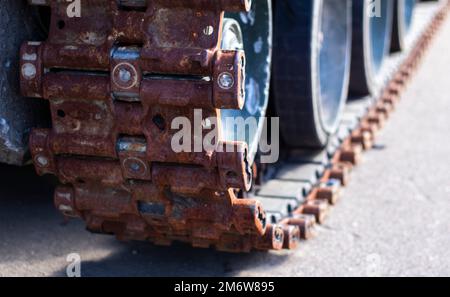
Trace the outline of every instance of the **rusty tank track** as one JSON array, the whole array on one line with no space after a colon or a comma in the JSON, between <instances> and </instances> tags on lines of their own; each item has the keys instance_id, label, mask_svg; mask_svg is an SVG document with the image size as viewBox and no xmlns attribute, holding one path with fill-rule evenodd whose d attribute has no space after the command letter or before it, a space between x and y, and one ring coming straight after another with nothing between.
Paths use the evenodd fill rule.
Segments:
<instances>
[{"instance_id":1,"label":"rusty tank track","mask_svg":"<svg viewBox=\"0 0 450 297\"><path fill-rule=\"evenodd\" d=\"M307 239L314 235L314 225L324 221L331 206L338 201L341 187L347 185L351 169L360 162L362 152L371 148L377 133L395 107L404 89L448 11L447 6L439 11L378 98L349 104L341 129L326 151L317 152L289 151L285 160L273 168L274 173L244 198L238 196L238 189L249 190L253 179L246 144L239 142L217 142L215 150L198 153L176 153L171 150L171 132L168 125L174 117L181 116L193 119L194 108L202 108L204 118L220 115L220 109L239 109L243 107L242 79L245 55L242 51L223 51L219 49L220 31L224 11L245 11L249 9L249 0L230 0L152 1L149 7L142 9L137 1L93 0L85 1L83 21L67 21L65 11L54 1L43 1L52 8L52 21L48 40L42 43L28 42L21 47L21 88L24 96L43 98L50 102L53 127L49 129L35 129L30 135L30 150L38 174L54 174L63 184L56 189L54 197L56 207L66 216L83 218L89 231L116 235L119 240L145 240L160 245L169 245L176 241L189 243L196 247L210 247L229 252L247 252L251 250L294 249L302 239ZM217 83L224 73L231 75L236 83L230 88L224 88ZM185 23L191 24L191 35L181 31ZM87 27L95 28L96 34L84 35ZM234 147L233 153L219 148Z\"/></svg>"}]
</instances>

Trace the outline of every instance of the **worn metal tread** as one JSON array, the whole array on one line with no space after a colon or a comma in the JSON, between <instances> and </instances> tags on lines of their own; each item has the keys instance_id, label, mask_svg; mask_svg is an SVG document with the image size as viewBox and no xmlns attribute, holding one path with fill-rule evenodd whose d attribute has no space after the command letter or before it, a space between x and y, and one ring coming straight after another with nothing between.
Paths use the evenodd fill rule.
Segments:
<instances>
[{"instance_id":1,"label":"worn metal tread","mask_svg":"<svg viewBox=\"0 0 450 297\"><path fill-rule=\"evenodd\" d=\"M210 164L213 170L206 170L201 166L185 166L176 155L170 165L153 162L151 172L127 171L125 178L122 172L124 162L111 163L107 160L99 167L98 160L61 158L44 160L45 170L75 168L72 172L62 170L68 184L76 184L76 189L64 185L58 188L55 194L55 203L63 213L76 215L85 219L91 231L116 234L120 239L152 240L155 244L170 245L174 240L187 242L196 247L215 247L220 250L239 252L252 250L293 249L299 237L308 238L308 231L315 222L322 223L329 213L330 206L335 204L340 193L340 187L347 185L349 172L355 166L364 145L362 140L354 140L351 132L362 127L373 139L376 133L368 123L375 121L369 117L380 96L350 102L346 108L339 132L323 151L297 151L287 154L287 158L275 166L275 174L247 197L238 197L236 189L244 189L248 170L241 165L248 164L242 155L217 155L217 164ZM430 18L417 31L414 47L409 51L392 59L386 69L386 86L379 90L381 95L386 91L389 96L396 97L417 66L433 34L447 11L447 7L430 14ZM87 171L90 175L109 176L107 182L122 188L115 188L102 184L89 188L83 180L69 180ZM50 135L38 130L31 142L36 147L34 162L38 165L41 155L49 146L47 141ZM163 65L156 63L151 67L161 67L166 70L178 70L180 63ZM136 212L135 201L143 204L146 213ZM401 71L406 73L399 83L392 78ZM144 158L139 150L134 152L131 159ZM220 167L228 163L238 164L238 168ZM129 129L126 120L114 122ZM234 170L242 174L242 179L236 180ZM81 193L77 204L72 198ZM192 106L186 106L186 112L192 112ZM170 208L173 216L169 217L166 210ZM382 111L376 110L374 115L381 115ZM126 112L123 118L129 119L130 115ZM183 69L188 75L193 70ZM162 137L152 137L156 142ZM184 58L186 49L181 50ZM64 167L71 160L71 166ZM195 214L184 218L185 214ZM209 72L210 66L203 70ZM163 147L156 145L155 150ZM210 106L212 112L216 106Z\"/></svg>"}]
</instances>

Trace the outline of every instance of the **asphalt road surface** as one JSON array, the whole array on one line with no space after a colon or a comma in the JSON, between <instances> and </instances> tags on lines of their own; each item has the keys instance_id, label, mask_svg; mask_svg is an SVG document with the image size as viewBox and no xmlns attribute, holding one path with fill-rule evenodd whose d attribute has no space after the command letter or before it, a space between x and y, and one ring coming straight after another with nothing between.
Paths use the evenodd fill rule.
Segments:
<instances>
[{"instance_id":1,"label":"asphalt road surface","mask_svg":"<svg viewBox=\"0 0 450 297\"><path fill-rule=\"evenodd\" d=\"M67 255L77 253L81 256L81 276L450 276L450 92L450 22L446 23L401 103L379 138L375 149L365 154L364 164L356 169L342 201L334 208L328 221L318 231L318 237L301 245L297 251L243 254L235 255L191 248L181 245L168 248L156 247L146 243L120 243L110 236L96 235L85 232L83 222L75 220L67 223L52 206L52 182L35 177L31 168L0 167L0 276L66 276Z\"/></svg>"}]
</instances>

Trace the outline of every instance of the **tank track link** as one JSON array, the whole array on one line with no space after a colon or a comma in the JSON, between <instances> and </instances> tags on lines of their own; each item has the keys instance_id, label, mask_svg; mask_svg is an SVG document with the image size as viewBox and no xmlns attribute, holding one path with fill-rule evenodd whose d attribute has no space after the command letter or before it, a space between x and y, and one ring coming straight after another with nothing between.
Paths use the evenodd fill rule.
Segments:
<instances>
[{"instance_id":1,"label":"tank track link","mask_svg":"<svg viewBox=\"0 0 450 297\"><path fill-rule=\"evenodd\" d=\"M386 86L377 99L370 98L349 104L340 130L326 150L314 152L290 151L284 161L272 168L275 173L243 198L238 196L239 190L249 191L253 179L245 142L217 142L215 150L196 153L175 153L171 148L172 133L168 125L175 117L183 116L193 120L195 108L203 109L203 119L220 114L220 109L240 109L243 105L242 86L245 55L242 51L220 51L219 44L224 11L245 11L250 8L248 0L176 1L155 0L147 7L143 1L89 0L83 4L83 18L68 21L66 12L57 1L38 2L51 7L52 21L47 42L26 42L21 49L21 89L24 96L48 99L50 104L53 127L49 129L34 129L30 137L30 148L37 174L55 174L63 184L55 190L54 204L65 216L83 218L89 231L116 235L119 240L146 240L158 245L170 245L175 241L186 242L195 247L214 247L220 251L239 252L266 250L295 249L301 240L314 236L314 226L326 219L331 206L336 203L353 167L360 163L362 152L371 148L377 133L393 110L431 40L447 13L448 7L443 8L435 15L410 52L389 76ZM219 83L222 73L230 73L235 82L232 88L224 89ZM192 34L185 34L186 22ZM220 148L233 147L233 153Z\"/></svg>"}]
</instances>

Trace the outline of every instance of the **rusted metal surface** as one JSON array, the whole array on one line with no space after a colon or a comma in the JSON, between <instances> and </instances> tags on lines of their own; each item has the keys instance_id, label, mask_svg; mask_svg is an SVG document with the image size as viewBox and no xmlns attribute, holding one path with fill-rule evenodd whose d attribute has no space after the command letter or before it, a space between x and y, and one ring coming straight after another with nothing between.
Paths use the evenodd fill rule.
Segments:
<instances>
[{"instance_id":1,"label":"rusted metal surface","mask_svg":"<svg viewBox=\"0 0 450 297\"><path fill-rule=\"evenodd\" d=\"M246 144L240 142L228 143L218 141L214 150L191 153L175 153L171 148L172 132L168 126L176 116L184 116L193 121L194 108L202 108L204 118L219 115L221 108L241 109L243 105L242 85L245 56L241 51L220 51L219 44L224 10L235 11L248 9L248 1L235 0L153 1L146 6L142 1L85 0L83 4L83 19L67 19L64 7L56 1L45 1L52 9L52 21L49 39L43 43L27 42L21 48L21 88L24 96L46 98L50 103L53 129L35 129L30 136L30 150L38 174L55 174L62 183L55 192L55 205L65 216L82 218L92 232L115 234L120 240L147 240L159 245L169 245L175 241L187 242L196 247L211 247L230 252L296 248L300 238L307 239L314 235L314 225L325 221L331 206L338 202L341 187L347 185L352 168L360 163L362 152L371 148L377 132L391 113L431 38L446 14L446 10L441 10L377 101L351 132L330 152L330 160L322 175L308 192L305 201L288 215L270 222L259 200L237 197L238 190L248 191L252 183L252 173L256 169L248 164ZM223 73L231 76L234 82L229 89L218 83ZM235 148L231 153L223 149L227 145Z\"/></svg>"},{"instance_id":2,"label":"rusted metal surface","mask_svg":"<svg viewBox=\"0 0 450 297\"><path fill-rule=\"evenodd\" d=\"M158 244L168 244L175 240L189 242L196 246L207 247L213 245L220 249L249 249L268 244L273 236L273 246L280 238L279 232L265 233L276 227L266 226L264 210L258 201L250 199L237 199L234 189L249 190L252 180L245 143L227 143L218 141L212 150L192 153L175 153L171 148L172 132L169 125L175 117L184 117L193 120L195 108L202 108L203 119L219 115L219 109L241 109L244 103L243 90L245 57L243 51L223 51L219 49L223 11L241 11L249 8L249 2L240 0L216 1L152 1L148 4L137 1L122 1L97 0L82 2L83 18L67 18L65 5L55 1L46 1L53 11L48 41L40 43L28 42L21 47L21 89L24 96L46 98L50 103L53 129L35 129L30 136L30 149L38 174L56 174L64 185L55 191L55 204L65 215L83 217L91 231L117 234L120 239L136 239L153 241ZM224 72L232 78L233 84L226 86L218 84ZM137 9L136 3L145 7Z\"/></svg>"},{"instance_id":3,"label":"rusted metal surface","mask_svg":"<svg viewBox=\"0 0 450 297\"><path fill-rule=\"evenodd\" d=\"M48 115L46 103L36 100L31 102L20 95L19 88L19 54L17 50L22 42L32 37L38 39L43 35L37 18L35 9L27 6L25 1L2 1L0 8L0 26L2 29L0 32L0 103L0 162L15 165L23 165L29 160L28 155L28 135L32 127L48 125Z\"/></svg>"}]
</instances>

